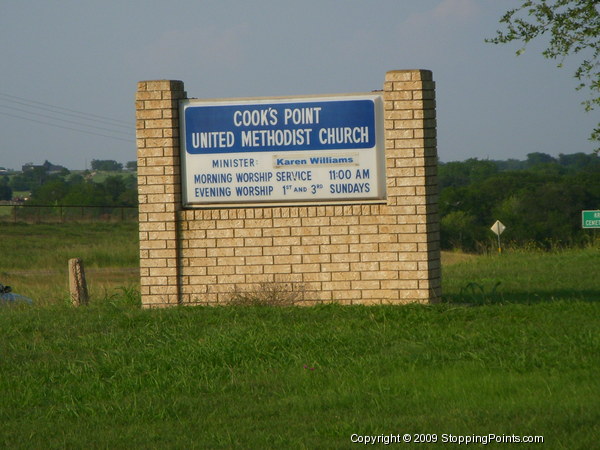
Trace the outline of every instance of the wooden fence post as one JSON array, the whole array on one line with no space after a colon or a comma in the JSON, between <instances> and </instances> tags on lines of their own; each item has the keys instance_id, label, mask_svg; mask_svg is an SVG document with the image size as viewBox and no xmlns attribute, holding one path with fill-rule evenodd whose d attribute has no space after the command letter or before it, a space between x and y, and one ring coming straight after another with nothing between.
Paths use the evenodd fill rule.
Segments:
<instances>
[{"instance_id":1,"label":"wooden fence post","mask_svg":"<svg viewBox=\"0 0 600 450\"><path fill-rule=\"evenodd\" d=\"M69 272L70 294L72 303L74 306L87 305L89 300L86 279L82 260L79 258L74 258L69 260Z\"/></svg>"}]
</instances>

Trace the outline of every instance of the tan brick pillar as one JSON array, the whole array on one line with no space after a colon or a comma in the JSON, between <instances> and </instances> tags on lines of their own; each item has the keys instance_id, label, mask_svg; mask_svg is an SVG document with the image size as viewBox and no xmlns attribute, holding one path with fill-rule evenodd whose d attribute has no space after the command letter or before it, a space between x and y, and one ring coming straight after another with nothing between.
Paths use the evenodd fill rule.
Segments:
<instances>
[{"instance_id":1,"label":"tan brick pillar","mask_svg":"<svg viewBox=\"0 0 600 450\"><path fill-rule=\"evenodd\" d=\"M181 207L180 161L178 100L186 97L182 81L169 80L139 82L136 97L136 119L138 158L138 180L141 289L143 307L165 306L179 303L179 279L177 214Z\"/></svg>"},{"instance_id":2,"label":"tan brick pillar","mask_svg":"<svg viewBox=\"0 0 600 450\"><path fill-rule=\"evenodd\" d=\"M386 152L388 203L389 207L397 212L398 224L407 224L416 225L416 234L398 234L398 243L417 243L417 253L405 257L416 261L416 268L406 281L410 283L411 289L401 289L400 298L411 301L439 301L441 296L441 276L439 230L437 164L436 120L435 105L435 84L432 80L432 73L427 70L399 70L387 72L384 85Z\"/></svg>"}]
</instances>

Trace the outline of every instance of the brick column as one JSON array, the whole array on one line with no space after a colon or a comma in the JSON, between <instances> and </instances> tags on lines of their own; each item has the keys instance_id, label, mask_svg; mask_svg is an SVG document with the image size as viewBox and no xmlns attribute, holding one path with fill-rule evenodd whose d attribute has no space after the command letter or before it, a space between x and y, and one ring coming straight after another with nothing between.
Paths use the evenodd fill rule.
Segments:
<instances>
[{"instance_id":1,"label":"brick column","mask_svg":"<svg viewBox=\"0 0 600 450\"><path fill-rule=\"evenodd\" d=\"M416 225L416 234L398 234L398 243L417 243L417 253L409 257L416 260L416 270L410 276L412 289L402 289L400 297L412 301L439 301L441 296L441 275L438 203L436 121L435 104L435 84L432 80L432 72L425 70L399 70L387 72L384 85L386 150L388 205L397 212L398 224L409 224Z\"/></svg>"},{"instance_id":2,"label":"brick column","mask_svg":"<svg viewBox=\"0 0 600 450\"><path fill-rule=\"evenodd\" d=\"M181 208L181 198L178 100L186 97L182 81L169 80L139 82L136 97L136 119L138 158L138 179L141 287L142 301L144 307L167 306L179 303L179 281L177 213Z\"/></svg>"}]
</instances>

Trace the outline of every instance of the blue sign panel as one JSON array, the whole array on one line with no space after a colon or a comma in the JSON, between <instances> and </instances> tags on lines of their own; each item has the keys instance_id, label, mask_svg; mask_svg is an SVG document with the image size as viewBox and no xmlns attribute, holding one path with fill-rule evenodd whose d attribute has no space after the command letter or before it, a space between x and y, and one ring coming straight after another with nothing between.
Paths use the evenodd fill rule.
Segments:
<instances>
[{"instance_id":1,"label":"blue sign panel","mask_svg":"<svg viewBox=\"0 0 600 450\"><path fill-rule=\"evenodd\" d=\"M234 204L310 202L326 202L380 200L385 197L385 141L383 129L383 100L380 94L358 94L352 95L321 97L275 98L206 101L189 99L182 102L180 110L183 202L186 206L199 207L221 204Z\"/></svg>"},{"instance_id":2,"label":"blue sign panel","mask_svg":"<svg viewBox=\"0 0 600 450\"><path fill-rule=\"evenodd\" d=\"M338 150L371 148L375 147L375 108L373 100L338 101L316 102L197 106L191 106L185 109L185 137L186 151L190 154L205 154L313 150Z\"/></svg>"}]
</instances>

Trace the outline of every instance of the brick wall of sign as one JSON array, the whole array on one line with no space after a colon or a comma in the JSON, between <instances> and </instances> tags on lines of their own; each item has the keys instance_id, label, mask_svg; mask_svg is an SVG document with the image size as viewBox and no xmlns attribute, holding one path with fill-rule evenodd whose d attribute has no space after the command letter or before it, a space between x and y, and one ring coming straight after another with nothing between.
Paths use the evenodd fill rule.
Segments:
<instances>
[{"instance_id":1,"label":"brick wall of sign","mask_svg":"<svg viewBox=\"0 0 600 450\"><path fill-rule=\"evenodd\" d=\"M387 200L379 204L237 207L186 210L182 208L178 100L186 98L183 82L168 80L139 82L136 97L139 203L140 257L142 303L146 307L159 307L180 304L219 304L229 302L234 294L265 290L293 292L293 298L307 304L333 301L345 304L371 304L439 301L441 293L441 280L437 191L437 167L435 101L435 90L431 72L423 70L400 70L386 73L383 90L386 146Z\"/></svg>"}]
</instances>

